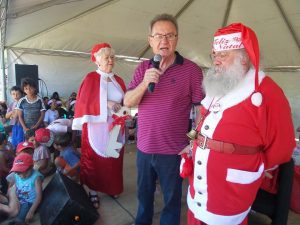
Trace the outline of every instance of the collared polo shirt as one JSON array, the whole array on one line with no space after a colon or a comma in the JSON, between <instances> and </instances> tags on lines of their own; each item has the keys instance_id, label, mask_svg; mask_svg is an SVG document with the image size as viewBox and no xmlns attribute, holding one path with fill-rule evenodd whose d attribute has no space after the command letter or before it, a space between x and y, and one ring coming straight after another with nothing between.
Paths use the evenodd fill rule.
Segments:
<instances>
[{"instance_id":1,"label":"collared polo shirt","mask_svg":"<svg viewBox=\"0 0 300 225\"><path fill-rule=\"evenodd\" d=\"M182 57L177 51L176 56L175 63L168 68L161 76L158 84L156 84L153 94L146 91L138 107L138 130L137 137L138 141L137 145L138 149L145 153L156 154L177 154L187 145L188 141L186 134L188 130L189 117L192 104L199 104L203 98L202 83L203 76L200 67L191 61ZM128 89L134 89L142 82L146 70L153 67L150 59L139 64L135 71L133 79L129 84Z\"/></svg>"}]
</instances>

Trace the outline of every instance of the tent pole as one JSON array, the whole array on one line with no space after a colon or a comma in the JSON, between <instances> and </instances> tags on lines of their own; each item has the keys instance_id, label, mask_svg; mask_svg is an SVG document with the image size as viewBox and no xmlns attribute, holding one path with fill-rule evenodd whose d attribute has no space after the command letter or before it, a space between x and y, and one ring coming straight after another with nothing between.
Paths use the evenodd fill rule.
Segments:
<instances>
[{"instance_id":1,"label":"tent pole","mask_svg":"<svg viewBox=\"0 0 300 225\"><path fill-rule=\"evenodd\" d=\"M2 80L2 84L0 88L0 89L4 90L3 91L2 95L0 95L1 100L7 100L6 85L5 66L4 53L5 47L6 31L7 13L8 1L6 0L2 0L1 3L1 51L0 56L1 60L1 64Z\"/></svg>"},{"instance_id":2,"label":"tent pole","mask_svg":"<svg viewBox=\"0 0 300 225\"><path fill-rule=\"evenodd\" d=\"M7 100L6 87L5 69L4 56L4 49L1 45L1 64L2 80L2 86L1 88L3 91L1 98L4 98L2 99L0 100L5 100L5 101Z\"/></svg>"}]
</instances>

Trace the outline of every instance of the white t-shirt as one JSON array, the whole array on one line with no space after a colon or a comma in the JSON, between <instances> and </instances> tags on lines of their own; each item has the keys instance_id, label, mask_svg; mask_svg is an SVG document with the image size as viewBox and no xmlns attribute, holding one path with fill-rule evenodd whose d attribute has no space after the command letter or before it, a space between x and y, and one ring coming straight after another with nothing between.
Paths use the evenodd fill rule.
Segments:
<instances>
[{"instance_id":1,"label":"white t-shirt","mask_svg":"<svg viewBox=\"0 0 300 225\"><path fill-rule=\"evenodd\" d=\"M57 110L54 110L54 111L50 109L48 109L45 114L44 121L45 122L49 124L51 123L55 120L59 118L59 114Z\"/></svg>"}]
</instances>

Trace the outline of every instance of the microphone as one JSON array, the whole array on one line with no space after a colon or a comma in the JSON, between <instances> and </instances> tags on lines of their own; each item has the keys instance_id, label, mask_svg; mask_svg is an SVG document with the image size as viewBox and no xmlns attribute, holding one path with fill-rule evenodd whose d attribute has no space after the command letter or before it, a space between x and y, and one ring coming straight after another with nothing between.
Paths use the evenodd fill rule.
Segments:
<instances>
[{"instance_id":1,"label":"microphone","mask_svg":"<svg viewBox=\"0 0 300 225\"><path fill-rule=\"evenodd\" d=\"M159 69L160 62L162 58L160 54L155 54L157 55L154 55L153 61L151 61L153 67L157 69ZM149 83L148 88L148 92L152 93L153 92L155 87L155 83L154 82L150 82L152 83Z\"/></svg>"}]
</instances>

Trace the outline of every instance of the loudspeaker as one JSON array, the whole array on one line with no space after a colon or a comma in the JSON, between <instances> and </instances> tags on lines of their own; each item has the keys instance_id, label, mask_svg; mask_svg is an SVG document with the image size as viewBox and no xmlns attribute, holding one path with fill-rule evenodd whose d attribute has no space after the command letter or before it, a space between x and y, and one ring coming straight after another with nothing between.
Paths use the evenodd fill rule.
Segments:
<instances>
[{"instance_id":1,"label":"loudspeaker","mask_svg":"<svg viewBox=\"0 0 300 225\"><path fill-rule=\"evenodd\" d=\"M98 211L94 208L82 186L76 183L67 177L57 172L52 179L46 187L43 192L43 199L39 209L41 225L71 225L75 224L88 225L93 225L99 216ZM79 218L79 222L75 220Z\"/></svg>"},{"instance_id":2,"label":"loudspeaker","mask_svg":"<svg viewBox=\"0 0 300 225\"><path fill-rule=\"evenodd\" d=\"M36 65L31 65L19 64L15 64L15 69L16 81L16 85L20 87L21 87L22 81L25 78L31 78L35 83L37 88L37 92L39 92L38 77L38 66Z\"/></svg>"}]
</instances>

